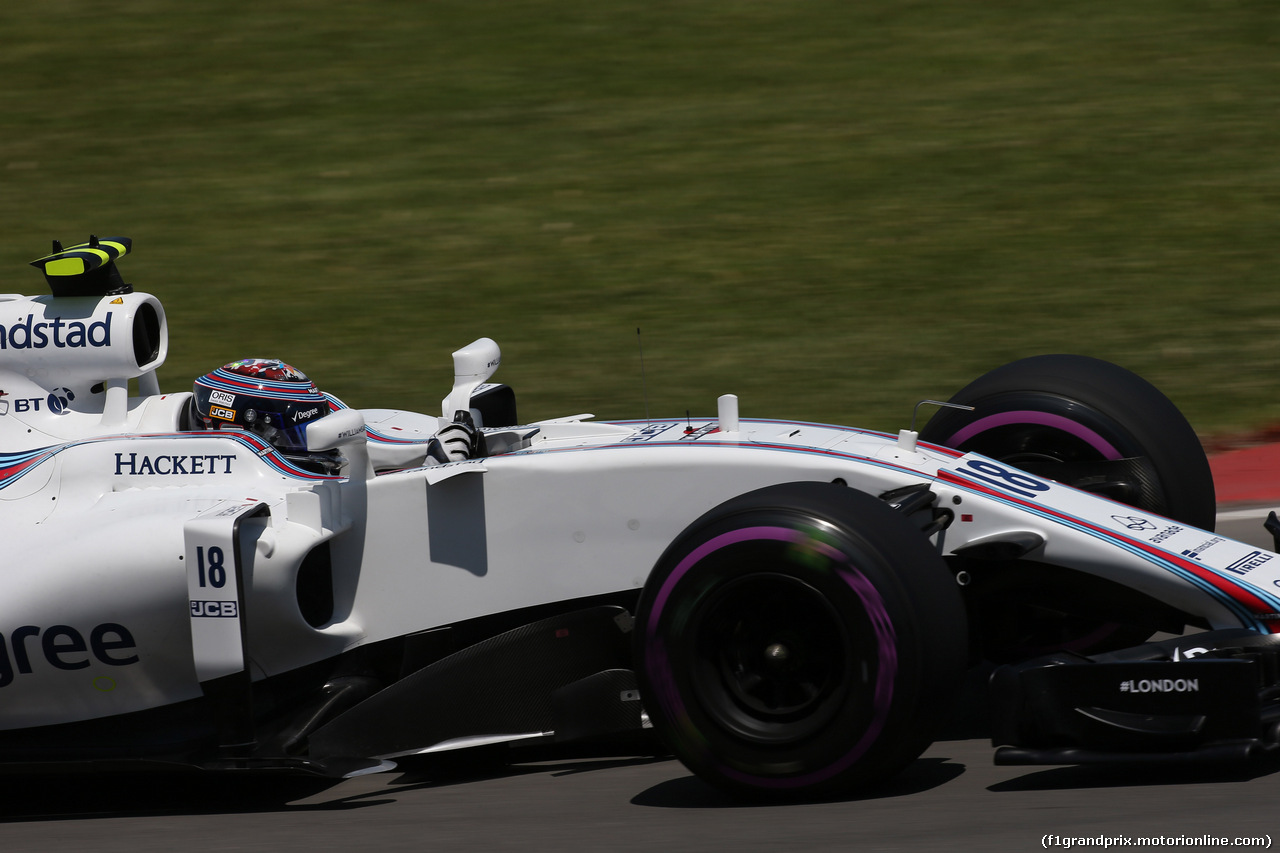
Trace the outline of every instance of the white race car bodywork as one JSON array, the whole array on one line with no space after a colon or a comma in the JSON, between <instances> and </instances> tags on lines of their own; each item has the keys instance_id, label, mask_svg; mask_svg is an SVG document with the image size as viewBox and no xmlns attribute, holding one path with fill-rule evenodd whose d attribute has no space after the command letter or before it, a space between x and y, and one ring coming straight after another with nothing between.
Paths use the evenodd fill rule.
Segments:
<instances>
[{"instance_id":1,"label":"white race car bodywork","mask_svg":"<svg viewBox=\"0 0 1280 853\"><path fill-rule=\"evenodd\" d=\"M236 432L179 432L185 394L128 397L122 407L111 396L118 383L93 393L94 374L72 358L78 354L127 375L136 305L159 305L146 294L129 294L70 312L40 310L50 299L2 302L7 348L0 350L1 434L6 450L0 501L6 544L0 660L0 729L21 728L128 713L199 697L201 682L240 667L237 641L243 612L252 677L271 677L370 643L504 611L639 589L666 546L695 518L733 496L780 482L840 480L871 495L927 483L956 520L934 537L943 555L980 543L1038 540L1029 558L1072 567L1119 581L1218 626L1271 630L1280 624L1280 564L1272 554L1019 472L997 462L878 433L810 424L746 419L730 432L707 420L595 424L576 418L490 432L514 448L479 460L373 474L362 458L408 432L410 444L430 438L439 418L389 410L371 410L357 440L342 445L350 460L344 476L322 477L299 470L254 436ZM324 544L330 549L332 610L308 621L298 603L299 573L307 555ZM79 321L102 343L64 348L14 348L28 314L60 332ZM210 584L209 571L230 571L231 528L240 521L241 603ZM48 386L71 389L75 400L61 406Z\"/></svg>"},{"instance_id":2,"label":"white race car bodywork","mask_svg":"<svg viewBox=\"0 0 1280 853\"><path fill-rule=\"evenodd\" d=\"M898 490L929 490L929 508L915 510L936 552L943 557L1002 554L1095 575L1143 594L1212 628L1243 628L1263 634L1280 631L1280 560L1268 552L1029 474L997 460L882 433L806 423L739 418L734 398L722 398L718 419L594 423L585 415L522 425L486 426L487 457L424 466L424 449L443 421L439 416L387 409L355 411L332 399L331 412L306 427L309 450L340 450L344 467L330 476L303 469L250 432L192 430L186 417L189 393L161 394L155 374L169 349L165 314L156 297L129 291L96 297L0 297L0 518L5 544L0 586L0 732L130 716L199 700L227 678L263 683L380 644L499 614L638 595L665 552L696 519L737 496L785 483L837 483L886 500ZM457 380L443 407L444 416L469 401L498 365L496 345L482 341L456 354ZM491 732L496 739L528 736L523 732Z\"/></svg>"}]
</instances>

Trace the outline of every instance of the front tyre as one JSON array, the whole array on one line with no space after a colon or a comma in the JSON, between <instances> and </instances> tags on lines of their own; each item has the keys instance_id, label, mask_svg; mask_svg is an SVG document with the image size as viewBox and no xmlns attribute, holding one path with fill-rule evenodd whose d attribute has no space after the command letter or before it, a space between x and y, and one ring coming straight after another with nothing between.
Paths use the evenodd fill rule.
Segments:
<instances>
[{"instance_id":1,"label":"front tyre","mask_svg":"<svg viewBox=\"0 0 1280 853\"><path fill-rule=\"evenodd\" d=\"M759 490L728 502L699 519L665 552L646 583L637 612L636 648L638 679L648 715L675 755L697 775L736 796L754 799L808 799L832 795L885 780L927 748L945 709L944 695L958 682L965 664L966 630L963 607L952 576L929 542L904 516L869 495L826 483L794 483Z\"/></svg>"},{"instance_id":2,"label":"front tyre","mask_svg":"<svg viewBox=\"0 0 1280 853\"><path fill-rule=\"evenodd\" d=\"M949 402L973 407L973 412L946 408L935 414L920 433L921 440L969 452L977 452L1041 476L1101 494L1127 504L1211 531L1215 525L1216 505L1212 475L1203 447L1186 418L1164 394L1139 376L1115 364L1090 357L1058 354L1027 358L995 368L956 393Z\"/></svg>"},{"instance_id":3,"label":"front tyre","mask_svg":"<svg viewBox=\"0 0 1280 853\"><path fill-rule=\"evenodd\" d=\"M1022 359L994 369L955 393L950 402L972 407L972 411L944 408L935 414L920 433L921 440L967 452L977 452L1029 472L1209 531L1215 527L1216 505L1212 474L1203 447L1188 421L1164 394L1141 377L1115 364L1089 357L1057 354ZM1062 649L1090 655L1137 644L1159 630L1180 630L1164 607L1155 607L1129 590L1080 573L1018 563L964 566L975 581L965 590L974 640L983 654L996 661L1019 660Z\"/></svg>"}]
</instances>

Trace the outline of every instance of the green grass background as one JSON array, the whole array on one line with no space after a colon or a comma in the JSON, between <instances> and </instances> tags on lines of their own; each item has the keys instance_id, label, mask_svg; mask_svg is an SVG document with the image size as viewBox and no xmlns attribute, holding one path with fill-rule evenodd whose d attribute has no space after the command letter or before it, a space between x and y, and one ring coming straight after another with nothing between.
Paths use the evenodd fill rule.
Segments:
<instances>
[{"instance_id":1,"label":"green grass background","mask_svg":"<svg viewBox=\"0 0 1280 853\"><path fill-rule=\"evenodd\" d=\"M1000 362L1041 352L1075 351L1119 361L1162 386L1204 435L1254 428L1280 419L1280 242L1280 11L1272 0L1064 0L1058 3L975 0L643 0L268 0L36 0L0 6L0 291L43 293L42 277L25 262L90 234L132 236L136 250L120 265L127 281L162 298L171 319L171 350L160 381L170 391L233 357L284 356L352 405L436 409L451 383L449 352L484 334L497 339L526 420L584 411L612 418L644 416L637 327L641 328L649 407L654 417L713 412L718 393L738 393L744 416L790 417L898 429L918 398L943 396Z\"/></svg>"}]
</instances>

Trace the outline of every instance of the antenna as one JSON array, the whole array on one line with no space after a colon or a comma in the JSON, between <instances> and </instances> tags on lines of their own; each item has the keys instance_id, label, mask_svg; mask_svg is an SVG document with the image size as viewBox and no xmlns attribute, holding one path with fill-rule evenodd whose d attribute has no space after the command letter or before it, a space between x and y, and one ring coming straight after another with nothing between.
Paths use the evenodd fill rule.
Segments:
<instances>
[{"instance_id":1,"label":"antenna","mask_svg":"<svg viewBox=\"0 0 1280 853\"><path fill-rule=\"evenodd\" d=\"M636 328L637 337L637 341L639 349L642 378L642 390L646 420L647 423L651 423L649 413L649 405L647 395L647 387L640 326Z\"/></svg>"},{"instance_id":2,"label":"antenna","mask_svg":"<svg viewBox=\"0 0 1280 853\"><path fill-rule=\"evenodd\" d=\"M914 408L911 423L911 431L916 431L916 424L919 408L925 405L933 405L945 408L967 411L974 411L975 407L956 403L925 399L918 402Z\"/></svg>"},{"instance_id":3,"label":"antenna","mask_svg":"<svg viewBox=\"0 0 1280 853\"><path fill-rule=\"evenodd\" d=\"M898 446L908 452L916 452L918 433L916 429L916 424L919 408L925 405L933 405L946 408L968 411L974 411L975 407L956 403L933 400L922 400L914 406L910 429L899 430Z\"/></svg>"}]
</instances>

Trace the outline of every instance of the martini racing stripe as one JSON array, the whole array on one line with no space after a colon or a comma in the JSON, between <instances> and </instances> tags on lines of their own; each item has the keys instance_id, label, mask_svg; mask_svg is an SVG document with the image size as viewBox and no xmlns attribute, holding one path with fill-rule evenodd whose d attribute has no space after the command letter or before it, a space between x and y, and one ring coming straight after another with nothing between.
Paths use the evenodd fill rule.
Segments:
<instances>
[{"instance_id":1,"label":"martini racing stripe","mask_svg":"<svg viewBox=\"0 0 1280 853\"><path fill-rule=\"evenodd\" d=\"M343 480L341 475L323 475L302 469L292 464L270 445L253 434L223 430L219 431L204 431L176 434L166 433L132 436L112 436L85 440L13 454L0 454L0 490L9 487L42 463L71 448L109 442L136 442L156 438L181 441L202 438L231 439L246 447L258 458L282 475L302 480ZM114 464L119 468L117 473L141 471L141 463L136 459L124 458L122 453ZM165 454L165 458L172 459L172 454ZM145 473L166 473L152 470Z\"/></svg>"},{"instance_id":2,"label":"martini racing stripe","mask_svg":"<svg viewBox=\"0 0 1280 853\"><path fill-rule=\"evenodd\" d=\"M847 426L822 423L771 419L742 419L740 423L744 428L748 425L781 425L795 427L805 427L835 430L845 434L862 435L884 438L897 439L898 436L879 430L855 428ZM966 453L950 447L921 442L922 446L932 452L955 458L961 458ZM632 426L647 425L657 422L644 420L608 421L618 426ZM820 452L814 449L785 446L778 449L788 449L806 452ZM751 444L761 444L755 440L751 440ZM706 419L697 419L700 423ZM864 458L855 456L853 458Z\"/></svg>"},{"instance_id":3,"label":"martini racing stripe","mask_svg":"<svg viewBox=\"0 0 1280 853\"><path fill-rule=\"evenodd\" d=\"M279 381L256 377L252 379L238 375L220 367L208 375L197 380L197 384L232 394L249 393L257 397L295 401L303 390L299 381ZM326 395L315 389L312 384L313 396L317 402L326 399Z\"/></svg>"},{"instance_id":4,"label":"martini racing stripe","mask_svg":"<svg viewBox=\"0 0 1280 853\"><path fill-rule=\"evenodd\" d=\"M183 439L195 436L204 437L230 438L250 448L257 457L280 473L295 478L310 480L342 480L347 478L337 475L323 475L297 467L290 462L273 446L253 433L243 432L236 430L212 430L178 434L162 434L158 437ZM138 436L137 440L154 436Z\"/></svg>"},{"instance_id":5,"label":"martini racing stripe","mask_svg":"<svg viewBox=\"0 0 1280 853\"><path fill-rule=\"evenodd\" d=\"M367 440L374 443L403 446L408 445L425 445L430 443L432 437L422 438L400 438L381 433L367 425L365 429ZM326 392L321 392L329 404L330 411L334 412L349 408L344 402Z\"/></svg>"},{"instance_id":6,"label":"martini racing stripe","mask_svg":"<svg viewBox=\"0 0 1280 853\"><path fill-rule=\"evenodd\" d=\"M1230 610L1242 624L1271 633L1280 632L1280 619L1267 620L1262 618L1276 613L1277 607L1266 603L1264 598L1203 566L1180 558L1135 539L1128 538L1080 519L1034 503L1015 498L1005 492L955 476L953 472L939 471L939 481L964 487L1051 521L1057 522L1115 545L1165 569L1188 581Z\"/></svg>"},{"instance_id":7,"label":"martini racing stripe","mask_svg":"<svg viewBox=\"0 0 1280 853\"><path fill-rule=\"evenodd\" d=\"M6 488L19 479L30 470L55 455L62 447L44 448L19 453L7 454L0 454L0 489Z\"/></svg>"},{"instance_id":8,"label":"martini racing stripe","mask_svg":"<svg viewBox=\"0 0 1280 853\"><path fill-rule=\"evenodd\" d=\"M1048 508L1034 501L1014 497L1007 489L1020 483L999 484L1004 488L998 488L965 478L941 468L937 473L937 481L969 490L1111 543L1184 579L1222 605L1243 625L1269 633L1280 633L1280 600L1250 589L1203 565L1181 558L1135 539L1121 535L1083 520ZM919 474L917 470L870 457L840 451L747 441L730 443L709 442L698 446L780 451L845 459L886 469ZM675 441L663 441L641 444L613 444L596 446L521 450L520 454L592 452L657 447L690 447L696 445ZM1024 493L1032 495L1030 482L1022 484ZM961 454L948 451L953 458Z\"/></svg>"},{"instance_id":9,"label":"martini racing stripe","mask_svg":"<svg viewBox=\"0 0 1280 853\"><path fill-rule=\"evenodd\" d=\"M834 449L804 447L792 445L774 444L751 440L740 442L723 442L712 440L705 442L667 441L564 447L522 449L509 455L525 455L575 453L585 453L663 448L689 448L737 450L782 452L813 456L820 456L852 461L878 468L926 478L919 470L873 457ZM870 431L856 431L863 434L884 435Z\"/></svg>"},{"instance_id":10,"label":"martini racing stripe","mask_svg":"<svg viewBox=\"0 0 1280 853\"><path fill-rule=\"evenodd\" d=\"M430 443L431 438L398 438L380 433L366 426L366 434L367 438L370 442L392 445L425 445Z\"/></svg>"},{"instance_id":11,"label":"martini racing stripe","mask_svg":"<svg viewBox=\"0 0 1280 853\"><path fill-rule=\"evenodd\" d=\"M1245 626L1268 633L1280 633L1280 600L1243 585L1209 567L1178 556L1142 541L1099 526L1085 520L1042 505L1034 501L1015 497L1005 491L964 478L951 471L939 470L937 480L941 482L965 488L1045 519L1059 523L1117 546L1188 581L1223 605Z\"/></svg>"}]
</instances>

